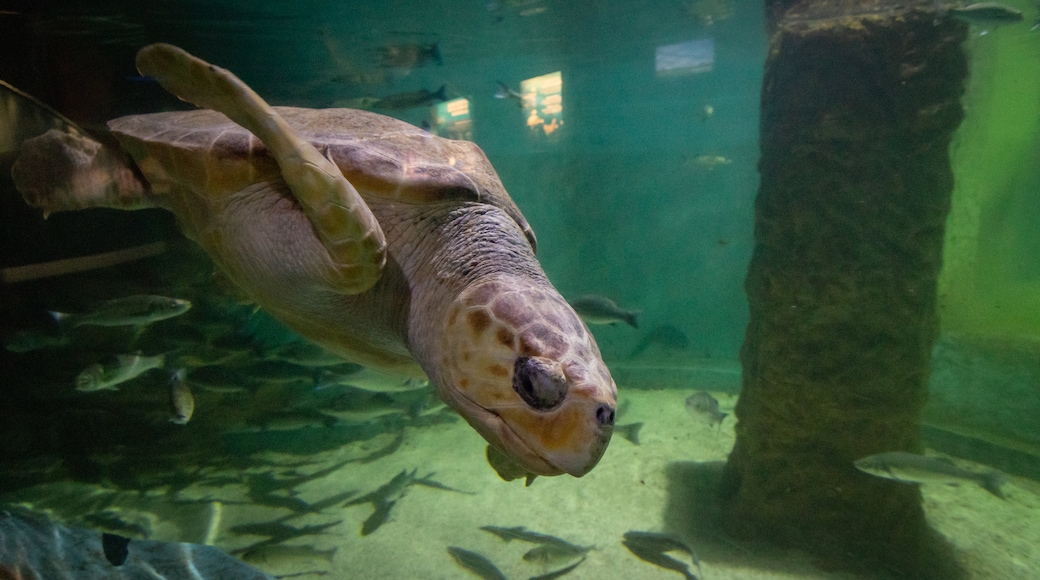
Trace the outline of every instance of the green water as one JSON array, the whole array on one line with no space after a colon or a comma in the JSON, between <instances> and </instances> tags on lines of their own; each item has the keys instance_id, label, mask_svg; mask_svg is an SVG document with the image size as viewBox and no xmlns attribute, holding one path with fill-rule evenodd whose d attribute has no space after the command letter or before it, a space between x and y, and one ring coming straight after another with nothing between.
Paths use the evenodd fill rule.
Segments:
<instances>
[{"instance_id":1,"label":"green water","mask_svg":"<svg viewBox=\"0 0 1040 580\"><path fill-rule=\"evenodd\" d=\"M599 465L587 476L504 482L486 464L483 439L458 416L441 408L430 390L366 396L327 384L330 371L288 360L284 349L305 341L245 301L166 212L99 209L56 214L45 220L24 202L8 176L18 145L0 141L0 266L5 269L165 242L162 254L116 267L0 284L0 429L0 502L25 504L66 523L141 538L211 544L232 552L262 543L291 549L246 558L272 575L322 571L335 578L467 578L445 550L454 545L486 555L510 578L537 576L576 561L540 564L523 561L524 544L501 542L479 526L522 526L594 548L568 578L669 578L676 574L639 560L620 541L631 530L671 532L694 546L707 578L844 578L801 552L732 538L715 522L714 490L735 438L734 407L742 385L739 355L749 317L744 282L754 243L760 92L769 42L762 4L732 0L565 2L558 0L468 0L464 2L256 2L171 0L154 6L120 1L18 3L0 11L0 76L96 135L116 116L190 108L135 71L134 54L147 43L168 42L232 71L272 104L312 108L363 105L395 94L444 88L448 104L375 111L479 144L538 237L537 259L562 296L602 295L639 314L638 329L622 323L590 326L620 391L618 426L643 423L637 443L617 433ZM1029 31L1038 9L1022 0L1025 22L989 31L972 27L966 45L972 66L964 102L966 116L950 150L955 183L939 289L941 332L935 347L922 433L929 454L947 455L971 470L995 468L1014 476L1005 502L974 486L923 486L929 524L955 548L971 578L1033 578L1040 574L1040 422L1040 280L1038 104L1040 31ZM111 355L138 351L177 357L194 373L194 414L186 426L168 423L168 373L153 370L111 392L74 391L77 374ZM158 294L192 299L191 312L144 328L83 327L61 334L46 311L88 312L101 301L133 294ZM361 536L377 504L343 505L386 484L403 469L452 489L413 483L398 494L384 524ZM711 391L729 417L715 427L686 412L684 399L697 390ZM543 79L536 107L494 97L500 81L521 94L551 73L559 73L560 89ZM394 412L357 423L327 418L369 398ZM242 532L244 525L332 526L288 539ZM38 348L11 348L28 335ZM335 372L357 371L341 362Z\"/></svg>"}]
</instances>

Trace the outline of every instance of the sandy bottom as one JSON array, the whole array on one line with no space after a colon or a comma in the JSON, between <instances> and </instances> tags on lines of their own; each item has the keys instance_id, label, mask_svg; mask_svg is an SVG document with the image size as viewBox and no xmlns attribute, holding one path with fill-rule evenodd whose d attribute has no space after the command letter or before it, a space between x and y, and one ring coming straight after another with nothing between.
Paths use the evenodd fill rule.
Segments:
<instances>
[{"instance_id":1,"label":"sandy bottom","mask_svg":"<svg viewBox=\"0 0 1040 580\"><path fill-rule=\"evenodd\" d=\"M484 460L485 443L463 421L409 430L399 451L369 464L353 463L297 488L295 497L311 503L352 489L365 495L404 470L418 469L418 473L466 494L412 484L395 504L386 523L368 536L359 535L362 524L374 510L370 504L325 509L322 513L295 516L283 522L298 527L341 521L322 533L295 538L286 543L336 551L332 559L290 553L255 565L278 575L312 571L333 578L473 578L453 561L446 548L454 545L486 556L509 578L527 578L563 567L566 563L546 565L524 561L521 556L534 545L518 541L507 543L479 528L483 526L525 526L529 530L554 535L575 544L596 546L567 578L681 578L679 574L640 561L621 544L622 535L629 530L664 531L686 538L700 556L703 579L851 578L815 568L807 555L763 546L745 546L693 532L696 522L684 517L682 506L691 504L699 490L690 478L700 471L717 470L734 442L733 419L727 418L720 429L697 421L684 410L685 390L626 391L627 406L618 424L644 422L638 446L616 435L601 463L586 477L538 478L531 487L500 480ZM959 550L972 578L1040 579L1040 496L1022 486L1026 481L1004 487L1009 499L1001 501L975 486L924 486L925 507L931 524ZM181 508L155 510L157 536L174 533L162 523L199 510L183 506L207 505L210 541L230 551L264 539L230 532L232 526L272 521L292 513L286 509L248 504L245 485L233 483L220 487L192 486L172 494L151 491L149 505L168 501ZM296 475L310 473L360 453L353 443L335 451L308 457L309 465L286 469ZM299 465L299 456L265 454L266 461ZM736 398L718 393L723 411L732 407Z\"/></svg>"}]
</instances>

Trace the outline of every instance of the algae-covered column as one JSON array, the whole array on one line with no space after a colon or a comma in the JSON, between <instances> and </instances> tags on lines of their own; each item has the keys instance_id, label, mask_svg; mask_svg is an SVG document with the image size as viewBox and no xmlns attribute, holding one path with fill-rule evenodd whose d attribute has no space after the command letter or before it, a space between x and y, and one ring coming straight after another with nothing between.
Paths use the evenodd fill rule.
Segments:
<instances>
[{"instance_id":1,"label":"algae-covered column","mask_svg":"<svg viewBox=\"0 0 1040 580\"><path fill-rule=\"evenodd\" d=\"M968 65L962 50L966 25L935 14L931 1L918 8L878 6L863 2L767 0L771 39L762 92L760 188L756 202L755 247L746 283L751 315L742 352L743 389L737 408L737 440L723 479L724 525L736 537L761 539L810 551L825 564L846 568L883 569L909 576L924 576L930 551L919 489L858 473L851 461L876 452L920 449L919 421L926 398L931 349L937 333L936 288L953 183L947 147L963 115L960 101Z\"/></svg>"}]
</instances>

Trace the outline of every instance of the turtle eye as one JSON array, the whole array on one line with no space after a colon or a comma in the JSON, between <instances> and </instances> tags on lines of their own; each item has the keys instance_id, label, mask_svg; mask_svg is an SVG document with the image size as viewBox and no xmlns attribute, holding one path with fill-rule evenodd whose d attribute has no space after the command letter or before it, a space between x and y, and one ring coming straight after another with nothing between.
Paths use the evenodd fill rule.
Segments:
<instances>
[{"instance_id":1,"label":"turtle eye","mask_svg":"<svg viewBox=\"0 0 1040 580\"><path fill-rule=\"evenodd\" d=\"M565 377L560 372L555 372L544 360L530 357L520 357L515 361L513 379L513 388L528 405L537 410L548 410L560 405L566 396L568 387Z\"/></svg>"}]
</instances>

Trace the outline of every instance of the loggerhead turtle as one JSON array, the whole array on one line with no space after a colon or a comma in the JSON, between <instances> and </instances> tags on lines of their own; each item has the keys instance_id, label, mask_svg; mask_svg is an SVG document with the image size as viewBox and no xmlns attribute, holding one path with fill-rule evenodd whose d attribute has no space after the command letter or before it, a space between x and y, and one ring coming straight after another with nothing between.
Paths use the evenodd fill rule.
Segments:
<instances>
[{"instance_id":1,"label":"loggerhead turtle","mask_svg":"<svg viewBox=\"0 0 1040 580\"><path fill-rule=\"evenodd\" d=\"M613 428L617 390L590 332L549 281L535 258L535 236L482 151L472 142L446 140L389 117L358 110L271 107L237 77L174 46L156 43L139 50L136 67L176 96L205 109L121 117L108 124L124 151L109 149L80 133L54 130L26 143L11 173L26 202L48 213L92 207L136 208L162 207L176 214L183 233L198 243L230 280L287 326L327 349L364 365L425 372L441 397L489 442L488 459L502 477L569 474L580 477L594 467L607 447Z\"/></svg>"}]
</instances>

